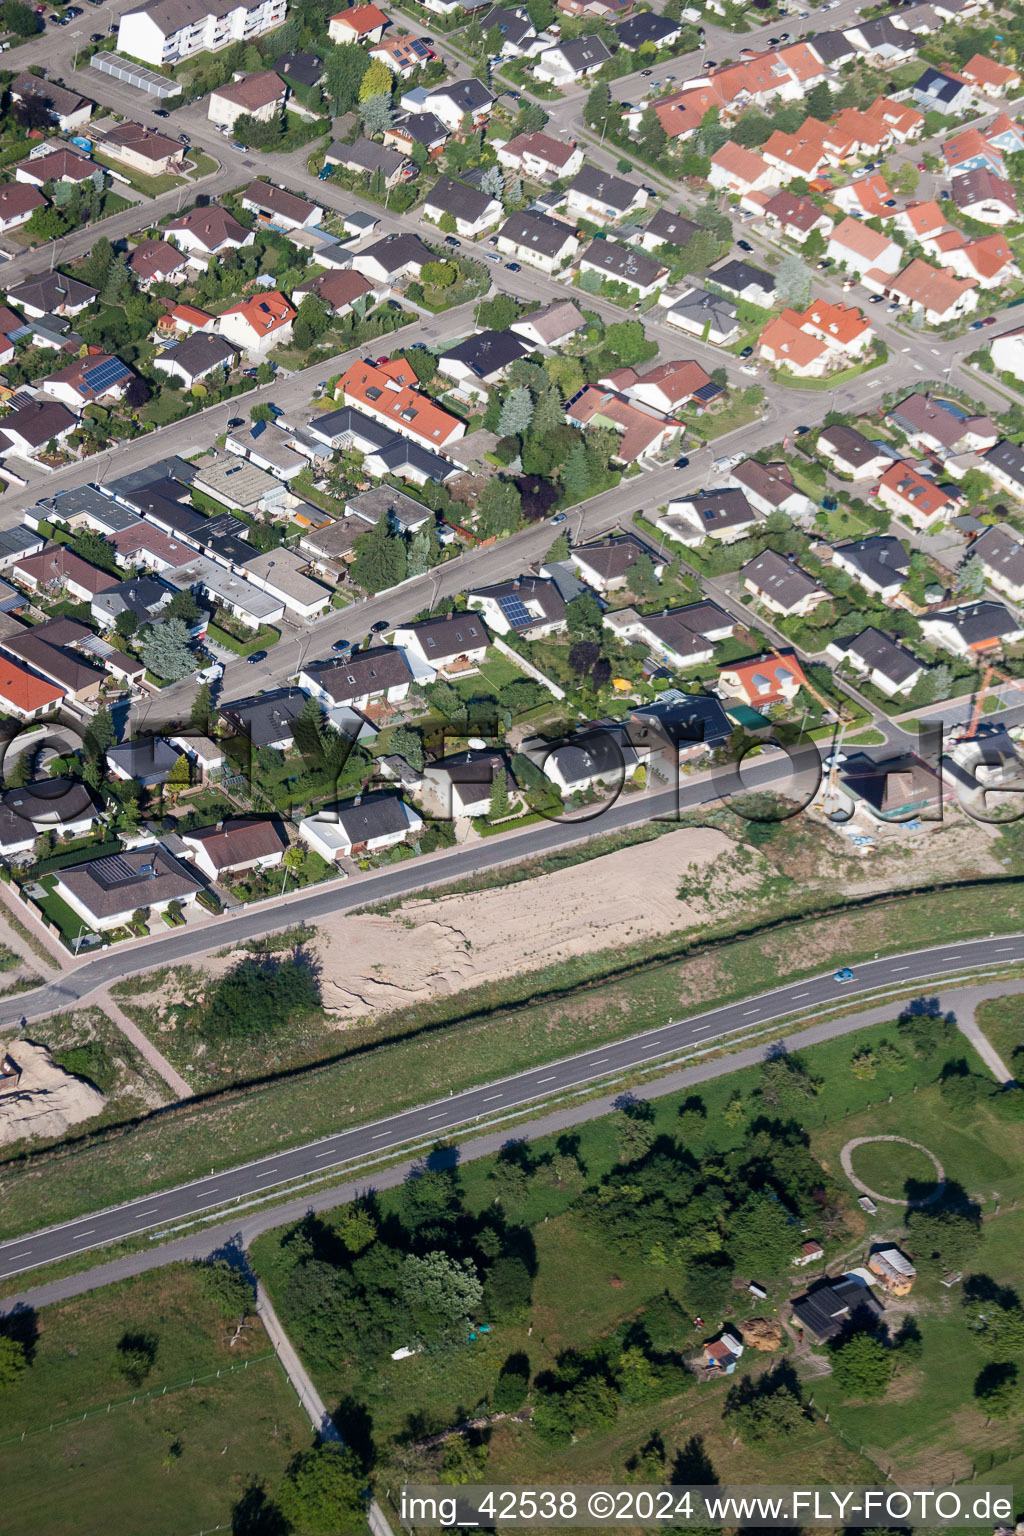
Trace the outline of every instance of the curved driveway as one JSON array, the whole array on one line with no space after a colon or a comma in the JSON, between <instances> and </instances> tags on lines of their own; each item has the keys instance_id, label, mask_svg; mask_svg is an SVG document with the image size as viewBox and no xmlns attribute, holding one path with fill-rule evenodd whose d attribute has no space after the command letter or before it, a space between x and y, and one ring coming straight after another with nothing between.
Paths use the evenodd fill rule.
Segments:
<instances>
[{"instance_id":1,"label":"curved driveway","mask_svg":"<svg viewBox=\"0 0 1024 1536\"><path fill-rule=\"evenodd\" d=\"M727 1033L739 1032L796 1014L807 1015L883 986L900 987L919 982L930 988L939 976L1018 963L1024 958L1024 933L955 942L860 964L851 983L837 984L831 973L807 979L554 1062L343 1132L102 1211L0 1245L0 1279L151 1229L193 1219L198 1213L231 1201L262 1195L272 1188L353 1161L379 1156L413 1142L434 1140L476 1119L493 1119L517 1107L703 1047Z\"/></svg>"}]
</instances>

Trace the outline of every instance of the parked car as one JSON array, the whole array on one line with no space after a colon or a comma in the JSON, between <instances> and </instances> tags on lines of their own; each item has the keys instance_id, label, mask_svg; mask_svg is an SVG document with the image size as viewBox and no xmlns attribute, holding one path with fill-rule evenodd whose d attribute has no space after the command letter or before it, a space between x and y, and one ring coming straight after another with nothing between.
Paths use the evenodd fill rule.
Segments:
<instances>
[{"instance_id":1,"label":"parked car","mask_svg":"<svg viewBox=\"0 0 1024 1536\"><path fill-rule=\"evenodd\" d=\"M675 467L682 469L688 467L690 463L688 456L683 456L676 460Z\"/></svg>"},{"instance_id":2,"label":"parked car","mask_svg":"<svg viewBox=\"0 0 1024 1536\"><path fill-rule=\"evenodd\" d=\"M512 272L519 272L521 268L520 264L515 262L508 262L504 264L506 269Z\"/></svg>"},{"instance_id":3,"label":"parked car","mask_svg":"<svg viewBox=\"0 0 1024 1536\"><path fill-rule=\"evenodd\" d=\"M738 248L748 253L753 253L754 249L751 243L743 239L738 239L737 244Z\"/></svg>"},{"instance_id":4,"label":"parked car","mask_svg":"<svg viewBox=\"0 0 1024 1536\"><path fill-rule=\"evenodd\" d=\"M389 621L380 620L372 624L370 628L370 633L382 633L391 627Z\"/></svg>"},{"instance_id":5,"label":"parked car","mask_svg":"<svg viewBox=\"0 0 1024 1536\"><path fill-rule=\"evenodd\" d=\"M972 331L976 331L982 329L984 322L981 320L976 320L970 323L969 328Z\"/></svg>"},{"instance_id":6,"label":"parked car","mask_svg":"<svg viewBox=\"0 0 1024 1536\"><path fill-rule=\"evenodd\" d=\"M450 235L446 235L444 243L450 247L454 247L456 248L461 246L461 241L454 236Z\"/></svg>"},{"instance_id":7,"label":"parked car","mask_svg":"<svg viewBox=\"0 0 1024 1536\"><path fill-rule=\"evenodd\" d=\"M230 430L235 430L244 426L245 422L243 418L239 418L235 417L230 419L227 423L227 428Z\"/></svg>"},{"instance_id":8,"label":"parked car","mask_svg":"<svg viewBox=\"0 0 1024 1536\"><path fill-rule=\"evenodd\" d=\"M985 317L982 323L984 327L990 326L996 323L997 316L991 315L986 317Z\"/></svg>"},{"instance_id":9,"label":"parked car","mask_svg":"<svg viewBox=\"0 0 1024 1536\"><path fill-rule=\"evenodd\" d=\"M268 656L268 651L261 649L250 654L246 659L249 665L257 664L266 660Z\"/></svg>"},{"instance_id":10,"label":"parked car","mask_svg":"<svg viewBox=\"0 0 1024 1536\"><path fill-rule=\"evenodd\" d=\"M884 295L878 294L871 296L869 300L870 304L877 304L884 301Z\"/></svg>"},{"instance_id":11,"label":"parked car","mask_svg":"<svg viewBox=\"0 0 1024 1536\"><path fill-rule=\"evenodd\" d=\"M94 43L94 44L103 42L105 38L105 35L100 33L94 33L90 35L90 42Z\"/></svg>"},{"instance_id":12,"label":"parked car","mask_svg":"<svg viewBox=\"0 0 1024 1536\"><path fill-rule=\"evenodd\" d=\"M551 522L556 525L562 524L567 521L567 515L563 512L559 512L552 517Z\"/></svg>"},{"instance_id":13,"label":"parked car","mask_svg":"<svg viewBox=\"0 0 1024 1536\"><path fill-rule=\"evenodd\" d=\"M170 118L170 112L165 109L154 109L153 115L159 118L166 119Z\"/></svg>"},{"instance_id":14,"label":"parked car","mask_svg":"<svg viewBox=\"0 0 1024 1536\"><path fill-rule=\"evenodd\" d=\"M82 8L74 5L67 7L64 13L65 17L71 19L76 19L83 14Z\"/></svg>"},{"instance_id":15,"label":"parked car","mask_svg":"<svg viewBox=\"0 0 1024 1536\"><path fill-rule=\"evenodd\" d=\"M499 253L495 252L485 252L484 254L486 259L491 262L500 262L501 258Z\"/></svg>"},{"instance_id":16,"label":"parked car","mask_svg":"<svg viewBox=\"0 0 1024 1536\"><path fill-rule=\"evenodd\" d=\"M745 359L753 355L754 348L751 344L742 349L739 355L741 359Z\"/></svg>"},{"instance_id":17,"label":"parked car","mask_svg":"<svg viewBox=\"0 0 1024 1536\"><path fill-rule=\"evenodd\" d=\"M651 69L645 69L640 72L642 77L650 77L653 72Z\"/></svg>"},{"instance_id":18,"label":"parked car","mask_svg":"<svg viewBox=\"0 0 1024 1536\"><path fill-rule=\"evenodd\" d=\"M384 366L389 360L386 354L376 357L375 362L377 366Z\"/></svg>"},{"instance_id":19,"label":"parked car","mask_svg":"<svg viewBox=\"0 0 1024 1536\"><path fill-rule=\"evenodd\" d=\"M183 132L178 134L178 140L183 146L188 147L191 145L191 137L186 133Z\"/></svg>"},{"instance_id":20,"label":"parked car","mask_svg":"<svg viewBox=\"0 0 1024 1536\"><path fill-rule=\"evenodd\" d=\"M348 640L338 640L332 644L331 649L336 652L346 652L351 650L352 646L352 642Z\"/></svg>"},{"instance_id":21,"label":"parked car","mask_svg":"<svg viewBox=\"0 0 1024 1536\"><path fill-rule=\"evenodd\" d=\"M807 434L810 430L809 426L805 424L800 424L795 429L795 435L799 436Z\"/></svg>"}]
</instances>

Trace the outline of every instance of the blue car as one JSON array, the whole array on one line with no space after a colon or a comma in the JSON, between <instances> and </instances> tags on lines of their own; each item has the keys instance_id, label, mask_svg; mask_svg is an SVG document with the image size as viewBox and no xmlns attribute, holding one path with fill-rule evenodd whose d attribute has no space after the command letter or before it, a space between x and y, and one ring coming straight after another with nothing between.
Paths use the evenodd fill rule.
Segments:
<instances>
[{"instance_id":1,"label":"blue car","mask_svg":"<svg viewBox=\"0 0 1024 1536\"><path fill-rule=\"evenodd\" d=\"M854 974L852 970L848 968L841 968L834 973L833 979L839 983L847 983L853 980Z\"/></svg>"}]
</instances>

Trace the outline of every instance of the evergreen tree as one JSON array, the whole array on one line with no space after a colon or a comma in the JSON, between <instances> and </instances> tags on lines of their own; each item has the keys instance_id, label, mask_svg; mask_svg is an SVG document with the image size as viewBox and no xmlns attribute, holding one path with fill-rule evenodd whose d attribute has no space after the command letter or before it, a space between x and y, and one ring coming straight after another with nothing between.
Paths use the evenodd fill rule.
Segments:
<instances>
[{"instance_id":1,"label":"evergreen tree","mask_svg":"<svg viewBox=\"0 0 1024 1536\"><path fill-rule=\"evenodd\" d=\"M522 515L522 503L520 494L515 485L498 477L493 477L484 488L479 501L481 522L484 532L490 536L513 532L519 525Z\"/></svg>"},{"instance_id":2,"label":"evergreen tree","mask_svg":"<svg viewBox=\"0 0 1024 1536\"><path fill-rule=\"evenodd\" d=\"M354 581L370 593L375 593L395 585L405 577L407 566L407 558L404 540L392 530L389 514L385 510L372 529L358 537L355 543L355 556L352 563L352 576Z\"/></svg>"},{"instance_id":3,"label":"evergreen tree","mask_svg":"<svg viewBox=\"0 0 1024 1536\"><path fill-rule=\"evenodd\" d=\"M501 436L521 436L529 428L533 413L533 403L529 390L523 386L518 386L511 389L503 404L499 420L498 431Z\"/></svg>"},{"instance_id":4,"label":"evergreen tree","mask_svg":"<svg viewBox=\"0 0 1024 1536\"><path fill-rule=\"evenodd\" d=\"M210 727L211 703L211 693L209 685L204 682L199 686L191 707L189 721L192 728L205 734L209 732Z\"/></svg>"},{"instance_id":5,"label":"evergreen tree","mask_svg":"<svg viewBox=\"0 0 1024 1536\"><path fill-rule=\"evenodd\" d=\"M577 443L570 451L562 471L562 483L565 496L569 504L575 504L585 499L590 485L590 468L586 447L581 443Z\"/></svg>"},{"instance_id":6,"label":"evergreen tree","mask_svg":"<svg viewBox=\"0 0 1024 1536\"><path fill-rule=\"evenodd\" d=\"M410 537L407 552L407 576L416 576L424 574L430 567L430 535L428 530L424 528L419 530Z\"/></svg>"},{"instance_id":7,"label":"evergreen tree","mask_svg":"<svg viewBox=\"0 0 1024 1536\"><path fill-rule=\"evenodd\" d=\"M489 811L489 820L493 822L503 819L509 813L509 798L506 775L504 765L500 763L492 781Z\"/></svg>"}]
</instances>

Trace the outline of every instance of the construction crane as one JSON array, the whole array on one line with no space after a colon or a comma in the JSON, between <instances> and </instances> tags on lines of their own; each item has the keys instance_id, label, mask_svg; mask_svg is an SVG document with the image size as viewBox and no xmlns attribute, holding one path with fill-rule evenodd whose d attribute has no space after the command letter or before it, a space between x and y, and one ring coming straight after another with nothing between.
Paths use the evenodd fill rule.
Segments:
<instances>
[{"instance_id":1,"label":"construction crane","mask_svg":"<svg viewBox=\"0 0 1024 1536\"><path fill-rule=\"evenodd\" d=\"M983 667L982 680L976 693L970 718L965 726L951 735L951 741L960 742L974 738L983 713L985 701L990 691L994 677L1002 682L1019 689L1024 686L1024 681L1013 678L998 669L991 663L986 662Z\"/></svg>"}]
</instances>

